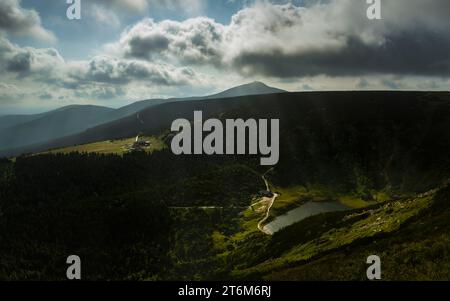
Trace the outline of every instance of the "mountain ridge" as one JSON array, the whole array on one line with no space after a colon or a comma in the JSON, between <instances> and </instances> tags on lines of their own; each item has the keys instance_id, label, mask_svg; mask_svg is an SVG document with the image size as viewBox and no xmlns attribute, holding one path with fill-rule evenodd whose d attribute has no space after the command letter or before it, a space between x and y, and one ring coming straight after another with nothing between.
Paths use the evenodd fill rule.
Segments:
<instances>
[{"instance_id":1,"label":"mountain ridge","mask_svg":"<svg viewBox=\"0 0 450 301\"><path fill-rule=\"evenodd\" d=\"M4 150L20 148L61 138L85 131L91 128L119 120L135 114L148 108L166 103L200 100L209 100L228 97L281 93L285 91L276 88L270 87L260 82L254 82L234 87L216 94L198 97L159 99L154 99L139 101L130 104L117 109L102 106L90 105L72 105L53 110L45 113L30 115L8 115L0 118L0 150Z\"/></svg>"},{"instance_id":2,"label":"mountain ridge","mask_svg":"<svg viewBox=\"0 0 450 301\"><path fill-rule=\"evenodd\" d=\"M289 143L298 143L298 134L302 135L308 141L308 135L314 134L306 129L310 128L335 133L320 144L329 145L337 137L354 128L367 127L367 131L374 131L371 127L382 126L387 138L396 135L416 137L418 133L395 133L400 130L389 124L402 125L405 130L416 129L422 133L415 143L422 144L426 141L439 151L450 139L445 131L450 125L445 119L445 114L449 114L448 93L441 92L433 93L401 92L304 92L218 99L205 102L201 100L186 102L172 102L149 108L139 113L139 119L134 115L89 129L81 133L25 148L1 152L0 156L15 156L25 153L33 153L102 141L129 138L139 134L154 135L158 136L167 131L174 120L179 118L192 119L194 110L203 111L204 118L243 118L280 119L281 129L280 135L281 141L280 149L290 150ZM347 123L350 129L344 128L342 134L339 128ZM381 139L375 131L373 139ZM407 147L417 148L416 144ZM324 162L317 162L319 167Z\"/></svg>"}]
</instances>

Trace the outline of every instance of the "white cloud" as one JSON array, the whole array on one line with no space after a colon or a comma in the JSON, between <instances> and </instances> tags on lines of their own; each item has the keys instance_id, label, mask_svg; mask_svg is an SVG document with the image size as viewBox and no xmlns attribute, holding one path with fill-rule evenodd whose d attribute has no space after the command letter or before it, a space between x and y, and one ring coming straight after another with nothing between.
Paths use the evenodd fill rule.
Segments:
<instances>
[{"instance_id":1,"label":"white cloud","mask_svg":"<svg viewBox=\"0 0 450 301\"><path fill-rule=\"evenodd\" d=\"M123 33L119 42L108 45L107 48L114 53L123 55L125 57L131 57L151 60L160 59L179 60L184 63L191 63L195 64L208 63L218 63L223 55L222 52L222 40L224 32L224 26L219 24L208 18L200 17L187 20L183 22L169 21L164 21L157 23L150 19L145 19L140 22Z\"/></svg>"},{"instance_id":2,"label":"white cloud","mask_svg":"<svg viewBox=\"0 0 450 301\"><path fill-rule=\"evenodd\" d=\"M48 42L55 42L56 39L52 32L49 31L42 27L41 20L38 13L36 11L22 8L19 0L2 0L0 3L0 31L3 31L10 35L21 36L27 36Z\"/></svg>"},{"instance_id":3,"label":"white cloud","mask_svg":"<svg viewBox=\"0 0 450 301\"><path fill-rule=\"evenodd\" d=\"M1 104L13 102L24 96L24 94L16 85L5 83L0 82L0 102Z\"/></svg>"},{"instance_id":4,"label":"white cloud","mask_svg":"<svg viewBox=\"0 0 450 301\"><path fill-rule=\"evenodd\" d=\"M180 85L195 84L196 78L195 72L188 68L177 68L166 64L116 58L108 56L97 56L89 61L78 64L78 68L71 68L68 73L69 78L74 79L80 84L86 82L94 82L116 84L127 84L133 81L146 82L157 85Z\"/></svg>"},{"instance_id":5,"label":"white cloud","mask_svg":"<svg viewBox=\"0 0 450 301\"><path fill-rule=\"evenodd\" d=\"M48 80L50 78L55 78L51 75L65 64L64 60L56 49L50 48L43 48L23 47L13 44L5 38L0 38L0 73L6 74L4 73L15 75L21 77L27 77L31 76L35 78L40 78Z\"/></svg>"},{"instance_id":6,"label":"white cloud","mask_svg":"<svg viewBox=\"0 0 450 301\"><path fill-rule=\"evenodd\" d=\"M340 0L300 7L292 4L275 5L263 0L243 9L234 15L229 25L224 26L211 19L199 17L186 20L182 22L169 21L155 22L150 19L145 19L124 32L119 42L108 45L107 49L118 55L153 61L162 59L181 64L200 65L212 65L219 69L233 69L244 75L260 74L264 76L287 77L308 76L322 74L337 76L345 76L380 73L385 74L450 74L450 62L448 55L450 48L449 28L444 21L446 15L450 17L449 11L442 13L449 5L445 0L434 0L433 8L427 18L418 18L420 26L405 11L412 13L418 8L426 11L428 7L415 0L409 3L405 0L387 1L383 7L386 12L383 21L372 21L367 19L366 14L367 5L363 2L357 2L350 0ZM398 6L397 2L403 2L403 7ZM409 49L416 49L413 54Z\"/></svg>"},{"instance_id":7,"label":"white cloud","mask_svg":"<svg viewBox=\"0 0 450 301\"><path fill-rule=\"evenodd\" d=\"M171 95L182 86L202 86L205 78L190 68L173 66L162 62L150 62L139 60L100 55L88 60L66 62L55 49L47 48L21 47L12 43L4 38L0 38L0 71L1 89L6 88L0 95L1 103L22 103L27 100L37 102L41 101L76 102L103 102L112 103L119 98L126 99L140 95L147 97L149 92L156 94L166 90L166 97Z\"/></svg>"}]
</instances>

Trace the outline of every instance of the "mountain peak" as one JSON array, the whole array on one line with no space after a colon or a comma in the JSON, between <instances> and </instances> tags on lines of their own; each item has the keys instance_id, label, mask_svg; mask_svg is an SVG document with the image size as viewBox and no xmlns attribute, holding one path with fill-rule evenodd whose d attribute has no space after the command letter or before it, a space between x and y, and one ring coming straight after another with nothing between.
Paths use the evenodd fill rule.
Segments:
<instances>
[{"instance_id":1,"label":"mountain peak","mask_svg":"<svg viewBox=\"0 0 450 301\"><path fill-rule=\"evenodd\" d=\"M245 85L250 86L266 87L270 87L268 86L264 83L260 81L255 81L253 82L252 82L248 84Z\"/></svg>"},{"instance_id":2,"label":"mountain peak","mask_svg":"<svg viewBox=\"0 0 450 301\"><path fill-rule=\"evenodd\" d=\"M243 96L258 95L273 94L280 93L284 93L287 91L268 86L264 83L259 81L249 83L234 87L210 97L208 98L223 98Z\"/></svg>"}]
</instances>

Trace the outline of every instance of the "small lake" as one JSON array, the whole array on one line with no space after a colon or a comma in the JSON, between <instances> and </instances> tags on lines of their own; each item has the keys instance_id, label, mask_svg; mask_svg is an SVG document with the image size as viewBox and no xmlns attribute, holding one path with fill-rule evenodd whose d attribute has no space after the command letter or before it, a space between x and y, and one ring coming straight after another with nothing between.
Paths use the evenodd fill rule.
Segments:
<instances>
[{"instance_id":1,"label":"small lake","mask_svg":"<svg viewBox=\"0 0 450 301\"><path fill-rule=\"evenodd\" d=\"M271 222L263 228L268 231L268 233L272 234L286 227L296 223L309 217L323 213L332 212L351 210L352 208L346 206L340 203L336 202L308 202L303 205L297 208L290 211L284 215L278 216Z\"/></svg>"}]
</instances>

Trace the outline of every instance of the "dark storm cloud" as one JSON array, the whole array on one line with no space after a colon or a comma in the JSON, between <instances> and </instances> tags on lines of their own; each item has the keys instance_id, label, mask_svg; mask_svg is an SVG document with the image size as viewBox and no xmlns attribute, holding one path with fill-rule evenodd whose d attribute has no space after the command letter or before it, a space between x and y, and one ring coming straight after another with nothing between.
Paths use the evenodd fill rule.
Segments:
<instances>
[{"instance_id":1,"label":"dark storm cloud","mask_svg":"<svg viewBox=\"0 0 450 301\"><path fill-rule=\"evenodd\" d=\"M338 76L355 76L375 74L389 74L435 76L450 76L450 1L444 0L421 1L415 0L382 1L383 20L372 21L366 18L367 6L364 1L341 0L332 1L325 5L300 8L290 5L281 6L267 5L259 5L242 11L235 16L228 30L228 41L232 55L226 57L228 63L236 70L244 75L259 74L283 78L321 75Z\"/></svg>"},{"instance_id":2,"label":"dark storm cloud","mask_svg":"<svg viewBox=\"0 0 450 301\"><path fill-rule=\"evenodd\" d=\"M282 49L275 49L270 52L241 52L232 61L234 68L245 74L252 74L256 73L269 76L284 77L311 76L322 74L333 76L354 76L376 74L392 74L438 76L450 76L450 39L445 39L442 35L430 32L418 33L405 33L394 36L388 36L384 45L368 45L359 40L349 37L345 47L338 50L331 49L320 51L311 51L298 54L284 54Z\"/></svg>"}]
</instances>

